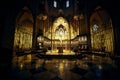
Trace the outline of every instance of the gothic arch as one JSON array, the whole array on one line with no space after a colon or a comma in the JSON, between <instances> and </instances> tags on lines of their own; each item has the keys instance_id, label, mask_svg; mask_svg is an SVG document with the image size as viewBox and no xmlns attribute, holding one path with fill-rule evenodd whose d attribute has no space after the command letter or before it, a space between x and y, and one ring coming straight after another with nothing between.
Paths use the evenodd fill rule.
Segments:
<instances>
[{"instance_id":1,"label":"gothic arch","mask_svg":"<svg viewBox=\"0 0 120 80\"><path fill-rule=\"evenodd\" d=\"M32 46L32 42L33 30L33 23L34 23L32 14L30 10L29 11L28 7L25 6L25 8L24 6L18 15L16 19L15 31L14 38L14 50L17 51L22 51L31 50Z\"/></svg>"},{"instance_id":2,"label":"gothic arch","mask_svg":"<svg viewBox=\"0 0 120 80\"><path fill-rule=\"evenodd\" d=\"M114 50L113 46L114 48L114 35L113 30L112 21L108 13L103 9L99 6L98 6L92 14L90 18L90 26L91 40L92 50L94 51L107 52L110 54L108 55L113 55Z\"/></svg>"},{"instance_id":3,"label":"gothic arch","mask_svg":"<svg viewBox=\"0 0 120 80\"><path fill-rule=\"evenodd\" d=\"M68 20L66 20L62 17L58 17L53 23L52 32L53 30L52 34L53 32L53 37L56 35L54 34L57 28L58 28L61 24L66 31L67 31L68 35L69 35L68 31L69 33L69 25L67 21Z\"/></svg>"}]
</instances>

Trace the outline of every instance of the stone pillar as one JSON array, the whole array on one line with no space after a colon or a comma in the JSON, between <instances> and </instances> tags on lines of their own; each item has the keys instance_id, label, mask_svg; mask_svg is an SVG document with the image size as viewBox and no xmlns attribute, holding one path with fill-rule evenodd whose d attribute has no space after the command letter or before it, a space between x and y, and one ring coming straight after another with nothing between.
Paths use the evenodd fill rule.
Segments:
<instances>
[{"instance_id":1,"label":"stone pillar","mask_svg":"<svg viewBox=\"0 0 120 80\"><path fill-rule=\"evenodd\" d=\"M91 45L91 39L90 26L90 17L87 17L86 23L88 23L87 26L87 30L88 34L87 32L87 37L88 49L90 52L92 50ZM93 43L94 45L94 42Z\"/></svg>"},{"instance_id":2,"label":"stone pillar","mask_svg":"<svg viewBox=\"0 0 120 80\"><path fill-rule=\"evenodd\" d=\"M34 20L33 27L33 33L32 46L32 51L35 51L36 50L37 38L37 34L36 21L36 16L34 16L33 19Z\"/></svg>"},{"instance_id":3,"label":"stone pillar","mask_svg":"<svg viewBox=\"0 0 120 80\"><path fill-rule=\"evenodd\" d=\"M70 46L69 49L71 54L71 31L70 20L68 21L69 29L69 43L70 41L69 46Z\"/></svg>"}]
</instances>

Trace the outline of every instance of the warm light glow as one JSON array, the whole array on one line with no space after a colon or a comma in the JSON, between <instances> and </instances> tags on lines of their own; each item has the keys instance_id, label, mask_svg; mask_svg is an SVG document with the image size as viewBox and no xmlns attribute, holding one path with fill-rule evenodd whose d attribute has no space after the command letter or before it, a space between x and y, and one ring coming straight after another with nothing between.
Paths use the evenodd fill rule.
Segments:
<instances>
[{"instance_id":1,"label":"warm light glow","mask_svg":"<svg viewBox=\"0 0 120 80\"><path fill-rule=\"evenodd\" d=\"M75 55L75 52L68 50L63 50L63 54L61 55ZM46 55L59 55L57 48L56 50L53 50L51 54L51 51L46 52Z\"/></svg>"},{"instance_id":2,"label":"warm light glow","mask_svg":"<svg viewBox=\"0 0 120 80\"><path fill-rule=\"evenodd\" d=\"M20 68L22 71L23 67L23 64L20 64Z\"/></svg>"},{"instance_id":3,"label":"warm light glow","mask_svg":"<svg viewBox=\"0 0 120 80\"><path fill-rule=\"evenodd\" d=\"M62 25L64 30L64 33L63 40L69 40L71 38L72 39L76 37L76 32L74 30L72 25L71 24L69 25L67 21L67 20L62 17L58 17L53 23L53 26L50 27L46 33L46 37L48 37L48 38L53 40L57 39L61 39L60 38L58 35L59 32L56 30L59 29L59 26ZM71 27L70 30L69 32L69 27ZM51 30L51 28L52 28L52 29ZM70 32L72 33L69 33ZM71 36L71 37L70 38L70 36Z\"/></svg>"},{"instance_id":4,"label":"warm light glow","mask_svg":"<svg viewBox=\"0 0 120 80\"><path fill-rule=\"evenodd\" d=\"M76 14L74 17L75 20L78 20L78 16Z\"/></svg>"},{"instance_id":5,"label":"warm light glow","mask_svg":"<svg viewBox=\"0 0 120 80\"><path fill-rule=\"evenodd\" d=\"M92 60L96 59L95 58L94 54L93 56L92 54Z\"/></svg>"},{"instance_id":6,"label":"warm light glow","mask_svg":"<svg viewBox=\"0 0 120 80\"><path fill-rule=\"evenodd\" d=\"M65 40L65 36L68 34L66 30L61 27L59 27L55 32L56 34L55 39L59 39L60 41ZM67 38L66 37L66 39L67 39Z\"/></svg>"},{"instance_id":7,"label":"warm light glow","mask_svg":"<svg viewBox=\"0 0 120 80\"><path fill-rule=\"evenodd\" d=\"M69 36L68 31L69 30L67 21L62 17L60 17L54 22L53 27L53 39L57 39L62 40L68 39L68 34Z\"/></svg>"},{"instance_id":8,"label":"warm light glow","mask_svg":"<svg viewBox=\"0 0 120 80\"><path fill-rule=\"evenodd\" d=\"M57 26L62 25L67 29L68 29L68 24L66 20L62 17L59 17L55 22L53 26L55 30Z\"/></svg>"},{"instance_id":9,"label":"warm light glow","mask_svg":"<svg viewBox=\"0 0 120 80\"><path fill-rule=\"evenodd\" d=\"M98 68L101 69L102 69L102 65L98 65Z\"/></svg>"},{"instance_id":10,"label":"warm light glow","mask_svg":"<svg viewBox=\"0 0 120 80\"><path fill-rule=\"evenodd\" d=\"M38 42L42 42L43 41L43 37L39 36L38 38L37 36L37 40Z\"/></svg>"},{"instance_id":11,"label":"warm light glow","mask_svg":"<svg viewBox=\"0 0 120 80\"><path fill-rule=\"evenodd\" d=\"M59 64L59 69L60 75L62 75L64 71L64 64L65 63L61 62Z\"/></svg>"},{"instance_id":12,"label":"warm light glow","mask_svg":"<svg viewBox=\"0 0 120 80\"><path fill-rule=\"evenodd\" d=\"M72 54L70 50L71 49L69 45L71 45L69 43L72 38L73 40L76 36L76 31L74 29L72 24L70 22L70 25L66 19L62 17L58 17L53 23L53 25L49 27L48 31L46 31L46 34L45 32L47 38L49 38L51 40L50 43L44 41L44 44L49 45L47 46L51 45L52 46L51 49L50 53L51 51L50 56L52 53L52 56L54 52L56 56L56 52L58 55L58 51L59 49L57 48L62 47L63 48L63 55L65 55L69 54L67 55L71 54L70 55ZM67 54L64 52L64 50L69 50L69 52ZM77 40L76 44L78 42ZM75 54L74 52L73 54Z\"/></svg>"},{"instance_id":13,"label":"warm light glow","mask_svg":"<svg viewBox=\"0 0 120 80\"><path fill-rule=\"evenodd\" d=\"M30 54L28 55L27 56L27 61L25 62L31 62L32 58L32 55Z\"/></svg>"}]
</instances>

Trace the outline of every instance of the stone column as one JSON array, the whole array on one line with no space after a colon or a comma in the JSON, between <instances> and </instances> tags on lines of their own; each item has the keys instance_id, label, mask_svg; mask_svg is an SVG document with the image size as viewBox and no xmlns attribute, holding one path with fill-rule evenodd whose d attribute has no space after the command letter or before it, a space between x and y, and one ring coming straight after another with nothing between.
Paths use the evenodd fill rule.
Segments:
<instances>
[{"instance_id":1,"label":"stone column","mask_svg":"<svg viewBox=\"0 0 120 80\"><path fill-rule=\"evenodd\" d=\"M34 20L33 27L33 33L32 46L32 51L35 51L36 50L37 38L37 34L36 21L36 16L34 16L33 19Z\"/></svg>"}]
</instances>

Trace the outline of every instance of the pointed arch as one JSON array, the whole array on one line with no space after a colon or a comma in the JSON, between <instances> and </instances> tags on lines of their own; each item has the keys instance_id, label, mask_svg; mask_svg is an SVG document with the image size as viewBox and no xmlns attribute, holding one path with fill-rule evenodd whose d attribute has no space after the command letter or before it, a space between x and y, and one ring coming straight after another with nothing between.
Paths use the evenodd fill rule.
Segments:
<instances>
[{"instance_id":1,"label":"pointed arch","mask_svg":"<svg viewBox=\"0 0 120 80\"><path fill-rule=\"evenodd\" d=\"M53 23L53 31L55 31L59 25L63 25L67 31L68 29L69 31L69 26L67 20L62 17L58 17Z\"/></svg>"},{"instance_id":2,"label":"pointed arch","mask_svg":"<svg viewBox=\"0 0 120 80\"><path fill-rule=\"evenodd\" d=\"M31 50L32 46L32 38L33 34L32 36L33 32L33 25L34 21L33 23L33 17L31 12L27 6L23 7L21 11L19 13L16 19L15 31L14 38L14 50L17 51L22 51Z\"/></svg>"},{"instance_id":3,"label":"pointed arch","mask_svg":"<svg viewBox=\"0 0 120 80\"><path fill-rule=\"evenodd\" d=\"M114 47L114 35L113 30L112 21L108 13L103 9L99 6L97 7L96 8L94 12L93 12L90 18L90 27L91 39L92 49L95 50L100 51L109 52L112 53L108 55L113 55ZM98 27L97 31L94 31L94 25L96 25L97 23Z\"/></svg>"}]
</instances>

